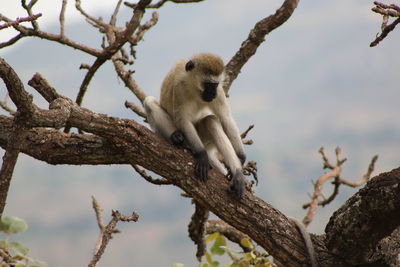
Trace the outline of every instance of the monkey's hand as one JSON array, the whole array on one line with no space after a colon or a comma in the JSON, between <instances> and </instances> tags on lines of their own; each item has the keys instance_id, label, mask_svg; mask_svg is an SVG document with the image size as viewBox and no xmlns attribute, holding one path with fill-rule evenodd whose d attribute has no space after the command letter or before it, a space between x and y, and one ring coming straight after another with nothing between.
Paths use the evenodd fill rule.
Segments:
<instances>
[{"instance_id":1,"label":"monkey's hand","mask_svg":"<svg viewBox=\"0 0 400 267\"><path fill-rule=\"evenodd\" d=\"M237 153L237 155L242 165L245 163L246 159L246 154L244 152L241 152Z\"/></svg>"},{"instance_id":2,"label":"monkey's hand","mask_svg":"<svg viewBox=\"0 0 400 267\"><path fill-rule=\"evenodd\" d=\"M175 131L171 134L170 139L173 145L178 146L183 144L185 140L183 132L179 131L181 130L177 130Z\"/></svg>"},{"instance_id":3,"label":"monkey's hand","mask_svg":"<svg viewBox=\"0 0 400 267\"><path fill-rule=\"evenodd\" d=\"M208 178L208 169L210 169L210 166L208 156L206 151L200 151L202 152L195 153L195 157L197 160L195 168L195 172L198 177L203 181L206 181Z\"/></svg>"},{"instance_id":4,"label":"monkey's hand","mask_svg":"<svg viewBox=\"0 0 400 267\"><path fill-rule=\"evenodd\" d=\"M234 193L239 199L243 196L245 188L245 182L244 177L241 170L236 170L236 172L232 177L230 187L230 191Z\"/></svg>"}]
</instances>

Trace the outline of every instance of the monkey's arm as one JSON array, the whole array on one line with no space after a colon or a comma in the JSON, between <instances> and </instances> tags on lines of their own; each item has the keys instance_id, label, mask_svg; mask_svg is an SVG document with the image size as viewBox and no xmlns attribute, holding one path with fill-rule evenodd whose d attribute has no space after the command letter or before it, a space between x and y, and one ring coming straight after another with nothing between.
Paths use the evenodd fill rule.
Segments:
<instances>
[{"instance_id":1,"label":"monkey's arm","mask_svg":"<svg viewBox=\"0 0 400 267\"><path fill-rule=\"evenodd\" d=\"M176 120L176 125L180 131L182 131L185 137L197 160L196 165L196 169L195 167L196 174L201 180L205 181L208 177L208 170L210 167L208 156L205 148L192 122L188 120L182 119Z\"/></svg>"}]
</instances>

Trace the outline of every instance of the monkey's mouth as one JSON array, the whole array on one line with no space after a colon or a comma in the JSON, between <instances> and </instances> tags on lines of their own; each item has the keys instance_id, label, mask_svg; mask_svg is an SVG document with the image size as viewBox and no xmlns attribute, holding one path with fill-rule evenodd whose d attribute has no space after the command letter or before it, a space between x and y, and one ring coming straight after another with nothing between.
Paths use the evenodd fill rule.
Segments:
<instances>
[{"instance_id":1,"label":"monkey's mouth","mask_svg":"<svg viewBox=\"0 0 400 267\"><path fill-rule=\"evenodd\" d=\"M204 85L204 89L202 95L202 99L207 102L211 102L212 100L216 98L217 94L217 91L218 83L208 82L204 82L203 87Z\"/></svg>"}]
</instances>

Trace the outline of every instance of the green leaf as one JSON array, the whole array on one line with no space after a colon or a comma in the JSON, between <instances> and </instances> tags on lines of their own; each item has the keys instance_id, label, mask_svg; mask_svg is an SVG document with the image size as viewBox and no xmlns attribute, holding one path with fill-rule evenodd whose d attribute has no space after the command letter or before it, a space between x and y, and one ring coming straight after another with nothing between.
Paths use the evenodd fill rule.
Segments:
<instances>
[{"instance_id":1,"label":"green leaf","mask_svg":"<svg viewBox=\"0 0 400 267\"><path fill-rule=\"evenodd\" d=\"M180 263L175 263L170 267L184 267L184 264Z\"/></svg>"},{"instance_id":2,"label":"green leaf","mask_svg":"<svg viewBox=\"0 0 400 267\"><path fill-rule=\"evenodd\" d=\"M13 234L20 233L26 231L28 226L27 225L25 221L17 217L11 216L5 216L1 218L0 223L0 231L4 232L6 234Z\"/></svg>"},{"instance_id":3,"label":"green leaf","mask_svg":"<svg viewBox=\"0 0 400 267\"><path fill-rule=\"evenodd\" d=\"M17 242L10 242L9 247L15 254L25 256L28 254L29 250L28 248Z\"/></svg>"},{"instance_id":4,"label":"green leaf","mask_svg":"<svg viewBox=\"0 0 400 267\"><path fill-rule=\"evenodd\" d=\"M249 239L248 238L244 238L240 240L240 243L242 246L251 250L254 248Z\"/></svg>"},{"instance_id":5,"label":"green leaf","mask_svg":"<svg viewBox=\"0 0 400 267\"><path fill-rule=\"evenodd\" d=\"M219 236L221 235L217 232L215 232L212 234L207 235L205 239L205 243L208 244L215 240L218 236Z\"/></svg>"},{"instance_id":6,"label":"green leaf","mask_svg":"<svg viewBox=\"0 0 400 267\"><path fill-rule=\"evenodd\" d=\"M219 267L220 263L218 261L214 261L211 263L211 267Z\"/></svg>"},{"instance_id":7,"label":"green leaf","mask_svg":"<svg viewBox=\"0 0 400 267\"><path fill-rule=\"evenodd\" d=\"M214 243L210 250L212 254L219 255L223 255L225 252L225 248L222 247L225 246L226 246L226 242L223 236L219 235L218 236L217 238L216 238Z\"/></svg>"},{"instance_id":8,"label":"green leaf","mask_svg":"<svg viewBox=\"0 0 400 267\"><path fill-rule=\"evenodd\" d=\"M212 257L210 253L206 251L205 256L208 263L211 264L212 262Z\"/></svg>"}]
</instances>

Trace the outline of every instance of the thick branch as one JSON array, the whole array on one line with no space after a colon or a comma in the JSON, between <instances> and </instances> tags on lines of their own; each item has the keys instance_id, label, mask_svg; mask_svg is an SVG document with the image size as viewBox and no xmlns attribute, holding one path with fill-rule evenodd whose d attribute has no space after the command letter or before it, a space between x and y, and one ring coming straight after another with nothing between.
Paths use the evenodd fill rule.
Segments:
<instances>
[{"instance_id":1,"label":"thick branch","mask_svg":"<svg viewBox=\"0 0 400 267\"><path fill-rule=\"evenodd\" d=\"M265 36L288 20L294 11L298 4L299 0L285 0L281 7L272 15L259 21L250 32L248 37L241 45L239 50L226 65L226 75L224 83L224 89L227 93L232 83L237 77L241 69L250 58L255 54L257 49L265 40Z\"/></svg>"},{"instance_id":2,"label":"thick branch","mask_svg":"<svg viewBox=\"0 0 400 267\"><path fill-rule=\"evenodd\" d=\"M88 134L67 134L58 130L42 128L35 128L28 130L27 134L19 143L21 152L41 161L56 165L60 164L79 165L92 165L129 164L128 160L123 152L119 148L114 146L111 142L99 136ZM0 145L4 150L10 141L13 131L12 125L13 119L5 116L0 116Z\"/></svg>"},{"instance_id":3,"label":"thick branch","mask_svg":"<svg viewBox=\"0 0 400 267\"><path fill-rule=\"evenodd\" d=\"M332 253L336 254L345 259L349 265L368 263L367 252L374 248L381 239L391 234L394 230L400 226L400 167L387 173L383 173L378 176L371 179L366 186L353 196L337 211L332 216L325 230L326 234L326 244Z\"/></svg>"}]
</instances>

